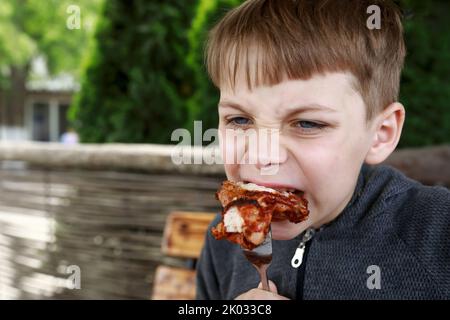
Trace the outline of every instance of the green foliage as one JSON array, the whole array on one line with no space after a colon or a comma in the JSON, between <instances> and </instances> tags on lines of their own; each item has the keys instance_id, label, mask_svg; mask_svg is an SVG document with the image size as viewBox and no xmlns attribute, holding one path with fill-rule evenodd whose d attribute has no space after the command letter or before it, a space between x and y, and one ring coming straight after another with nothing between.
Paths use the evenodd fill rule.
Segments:
<instances>
[{"instance_id":1,"label":"green foliage","mask_svg":"<svg viewBox=\"0 0 450 320\"><path fill-rule=\"evenodd\" d=\"M31 37L26 33L21 30L20 21L15 20L16 4L12 1L0 1L0 67L5 68L11 65L25 65L36 51L36 45Z\"/></svg>"},{"instance_id":2,"label":"green foliage","mask_svg":"<svg viewBox=\"0 0 450 320\"><path fill-rule=\"evenodd\" d=\"M23 67L29 64L32 58L38 55L44 56L52 73L66 71L77 73L80 60L85 50L97 13L97 9L101 0L30 0L26 1L8 0L1 0L0 5L0 68L7 69L11 66ZM77 5L80 9L81 24L79 29L69 30L66 21L70 15L66 9L71 5Z\"/></svg>"},{"instance_id":3,"label":"green foliage","mask_svg":"<svg viewBox=\"0 0 450 320\"><path fill-rule=\"evenodd\" d=\"M185 61L188 51L187 33L193 14L193 7L187 1L165 1L161 3L154 1L136 0L132 2L125 0L113 0L105 2L103 13L98 25L95 48L87 64L80 94L76 98L71 111L71 118L83 142L103 142L166 143L170 142L170 133L175 129L183 126L187 118L186 101L192 94L192 74L190 69L186 67Z\"/></svg>"},{"instance_id":4,"label":"green foliage","mask_svg":"<svg viewBox=\"0 0 450 320\"><path fill-rule=\"evenodd\" d=\"M218 118L217 105L219 97L219 92L212 84L208 77L204 62L204 51L206 38L208 32L228 10L240 4L244 0L200 0L196 12L189 35L190 52L187 58L187 65L194 70L195 93L187 103L187 107L190 115L188 128L192 129L193 120L202 120L203 130L210 128L216 128L218 125Z\"/></svg>"},{"instance_id":5,"label":"green foliage","mask_svg":"<svg viewBox=\"0 0 450 320\"><path fill-rule=\"evenodd\" d=\"M413 12L412 18L404 20L405 35L408 51L402 78L400 100L406 107L406 121L399 147L409 147L448 143L450 142L450 39L450 26L447 15L450 10L450 2L443 0L424 1L416 0L403 0L403 7Z\"/></svg>"}]
</instances>

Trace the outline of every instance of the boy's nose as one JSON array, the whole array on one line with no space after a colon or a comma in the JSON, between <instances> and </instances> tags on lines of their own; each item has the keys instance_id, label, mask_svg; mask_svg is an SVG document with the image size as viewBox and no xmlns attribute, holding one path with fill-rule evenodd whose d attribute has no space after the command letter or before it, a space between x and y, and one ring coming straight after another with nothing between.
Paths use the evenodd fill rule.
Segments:
<instances>
[{"instance_id":1,"label":"boy's nose","mask_svg":"<svg viewBox=\"0 0 450 320\"><path fill-rule=\"evenodd\" d=\"M249 156L253 160L252 164L254 164L259 170L267 168L273 166L278 166L286 162L287 158L287 151L285 147L280 143L279 139L272 139L269 141L264 141L265 140L259 141L257 150L255 154ZM249 152L252 152L251 147Z\"/></svg>"}]
</instances>

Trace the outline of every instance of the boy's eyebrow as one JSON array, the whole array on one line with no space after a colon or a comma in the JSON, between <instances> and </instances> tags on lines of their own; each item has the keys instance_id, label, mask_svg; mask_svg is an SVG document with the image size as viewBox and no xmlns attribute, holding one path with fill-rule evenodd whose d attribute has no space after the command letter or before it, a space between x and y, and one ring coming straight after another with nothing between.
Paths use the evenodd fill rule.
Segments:
<instances>
[{"instance_id":1,"label":"boy's eyebrow","mask_svg":"<svg viewBox=\"0 0 450 320\"><path fill-rule=\"evenodd\" d=\"M225 100L221 101L219 101L218 108L222 107L224 108L229 107L233 108L238 109L243 112L247 112L244 107L243 107L237 103Z\"/></svg>"},{"instance_id":2,"label":"boy's eyebrow","mask_svg":"<svg viewBox=\"0 0 450 320\"><path fill-rule=\"evenodd\" d=\"M311 103L311 104L300 105L292 108L288 108L287 112L287 116L290 116L295 114L298 113L309 111L322 111L330 113L335 113L338 111L337 110L331 107L315 103Z\"/></svg>"},{"instance_id":3,"label":"boy's eyebrow","mask_svg":"<svg viewBox=\"0 0 450 320\"><path fill-rule=\"evenodd\" d=\"M333 113L337 112L337 110L333 108L319 104L315 103L310 103L312 104L301 105L291 108L287 108L287 116L295 115L293 114L309 111L323 111L331 113ZM229 101L223 100L225 101L220 101L218 105L220 109L220 107L229 107L233 108L238 109L243 112L247 112L245 108L237 103Z\"/></svg>"}]
</instances>

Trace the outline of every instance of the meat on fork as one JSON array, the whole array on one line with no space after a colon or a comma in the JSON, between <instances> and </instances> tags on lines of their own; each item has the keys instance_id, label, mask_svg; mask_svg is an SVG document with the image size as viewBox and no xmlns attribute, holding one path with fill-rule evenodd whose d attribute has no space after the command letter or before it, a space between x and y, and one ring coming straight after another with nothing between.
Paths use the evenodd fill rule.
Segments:
<instances>
[{"instance_id":1,"label":"meat on fork","mask_svg":"<svg viewBox=\"0 0 450 320\"><path fill-rule=\"evenodd\" d=\"M264 240L269 230L270 224L272 220L288 220L294 223L298 223L307 219L309 212L307 208L307 200L300 194L284 191L280 191L251 184L245 184L240 182L224 181L216 196L223 206L222 215L222 219L217 226L212 228L212 234L217 239L225 239L238 244L247 249L252 249L261 244Z\"/></svg>"}]
</instances>

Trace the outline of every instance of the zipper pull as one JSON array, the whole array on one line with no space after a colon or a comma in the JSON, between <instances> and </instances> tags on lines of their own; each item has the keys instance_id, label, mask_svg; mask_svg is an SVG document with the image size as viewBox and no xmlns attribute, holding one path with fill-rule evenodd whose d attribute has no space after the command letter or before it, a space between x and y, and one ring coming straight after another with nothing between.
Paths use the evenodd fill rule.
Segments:
<instances>
[{"instance_id":1,"label":"zipper pull","mask_svg":"<svg viewBox=\"0 0 450 320\"><path fill-rule=\"evenodd\" d=\"M291 266L294 268L298 268L302 263L305 250L306 242L308 242L313 236L315 232L316 231L313 228L307 229L299 245L296 250L294 255L291 261Z\"/></svg>"},{"instance_id":2,"label":"zipper pull","mask_svg":"<svg viewBox=\"0 0 450 320\"><path fill-rule=\"evenodd\" d=\"M293 268L298 268L301 264L302 262L305 249L305 246L302 242L297 249L291 261L291 264Z\"/></svg>"}]
</instances>

